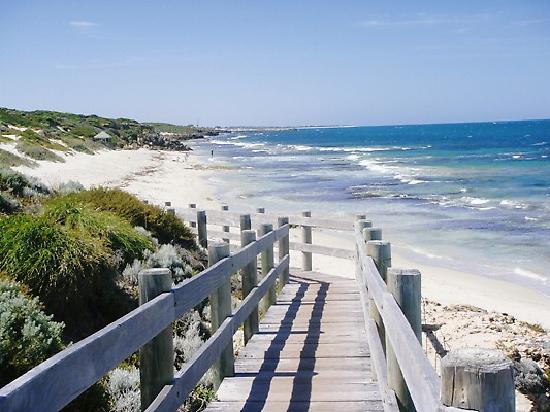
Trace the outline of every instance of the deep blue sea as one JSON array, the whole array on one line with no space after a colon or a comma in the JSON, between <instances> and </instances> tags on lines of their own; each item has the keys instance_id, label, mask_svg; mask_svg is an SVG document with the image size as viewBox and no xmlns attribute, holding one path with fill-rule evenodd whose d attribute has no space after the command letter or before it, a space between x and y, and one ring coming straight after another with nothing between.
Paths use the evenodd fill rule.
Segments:
<instances>
[{"instance_id":1,"label":"deep blue sea","mask_svg":"<svg viewBox=\"0 0 550 412\"><path fill-rule=\"evenodd\" d=\"M296 210L297 206L311 208L317 215L364 212L385 230L385 237L403 251L420 256L432 263L469 270L482 275L498 277L529 286L550 294L550 150L550 120L530 121L397 126L322 128L237 133L213 138L199 145L198 150L207 153L214 149L213 161L229 165L237 172L224 174L222 186L226 196L242 199L256 198L257 205L278 205L270 209Z\"/></svg>"}]
</instances>

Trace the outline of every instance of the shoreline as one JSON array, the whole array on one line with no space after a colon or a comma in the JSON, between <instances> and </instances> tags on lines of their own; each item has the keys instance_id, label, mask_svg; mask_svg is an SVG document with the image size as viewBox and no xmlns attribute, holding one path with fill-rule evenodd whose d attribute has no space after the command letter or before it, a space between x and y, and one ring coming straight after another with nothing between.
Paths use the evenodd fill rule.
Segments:
<instances>
[{"instance_id":1,"label":"shoreline","mask_svg":"<svg viewBox=\"0 0 550 412\"><path fill-rule=\"evenodd\" d=\"M218 209L222 203L231 204L234 199L222 198L219 176L220 172L229 168L208 165L208 160L194 152L181 152L147 149L133 150L103 150L94 155L78 154L67 158L65 163L40 162L37 168L21 166L13 169L35 177L54 187L64 181L75 180L87 187L101 185L121 188L153 203L160 204L170 200L175 207L187 207L188 203L195 203L206 209ZM550 330L550 297L532 289L503 280L473 274L454 269L441 267L414 260L399 251L399 247L395 247L392 256L393 267L417 268L422 274L422 296L445 305L459 304L476 306L486 310L509 314L526 322L537 323ZM314 266L330 274L348 277L354 277L353 263L330 257L317 255L314 259ZM353 240L315 231L316 243L329 245L334 243L336 236L342 247L352 248Z\"/></svg>"}]
</instances>

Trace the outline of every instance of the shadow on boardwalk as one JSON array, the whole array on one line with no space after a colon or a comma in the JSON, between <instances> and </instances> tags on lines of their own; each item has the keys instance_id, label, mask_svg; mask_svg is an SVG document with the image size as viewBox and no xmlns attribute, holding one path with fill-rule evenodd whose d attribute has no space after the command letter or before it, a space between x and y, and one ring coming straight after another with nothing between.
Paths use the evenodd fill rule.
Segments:
<instances>
[{"instance_id":1,"label":"shadow on boardwalk","mask_svg":"<svg viewBox=\"0 0 550 412\"><path fill-rule=\"evenodd\" d=\"M264 361L259 370L259 374L248 374L255 376L251 387L250 395L241 411L255 411L263 409L269 394L270 385L273 378L283 376L293 378L292 390L289 402L296 404L292 411L309 411L312 389L312 379L314 374L315 360L315 353L319 344L320 331L320 322L325 304L325 300L329 286L327 282L319 282L301 277L295 277L292 283L300 284L295 297L290 304L282 303L276 303L280 306L288 305L288 309L281 322L281 327L273 338L270 345L265 353ZM280 360L282 350L291 334L305 334L304 346L300 353L298 368L296 372L287 372L277 373L276 370ZM305 294L311 282L321 284L314 301L308 328L306 332L292 331L292 324L295 319ZM269 332L260 332L260 334L273 334ZM303 282L308 279L310 282Z\"/></svg>"},{"instance_id":2,"label":"shadow on boardwalk","mask_svg":"<svg viewBox=\"0 0 550 412\"><path fill-rule=\"evenodd\" d=\"M277 303L271 306L260 323L260 329L238 355L235 362L235 376L224 380L217 393L218 400L211 403L205 411L210 412L262 411L287 412L317 411L324 412L339 410L350 412L382 410L382 404L375 379L371 370L368 346L364 330L364 322L355 280L329 276L315 272L293 272L290 283L286 285L278 298Z\"/></svg>"}]
</instances>

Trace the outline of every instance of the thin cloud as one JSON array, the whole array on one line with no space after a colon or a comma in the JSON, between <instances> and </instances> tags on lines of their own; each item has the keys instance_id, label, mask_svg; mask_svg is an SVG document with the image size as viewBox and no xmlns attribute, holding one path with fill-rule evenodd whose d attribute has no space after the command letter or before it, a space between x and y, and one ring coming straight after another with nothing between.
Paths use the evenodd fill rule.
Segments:
<instances>
[{"instance_id":1,"label":"thin cloud","mask_svg":"<svg viewBox=\"0 0 550 412\"><path fill-rule=\"evenodd\" d=\"M542 19L521 20L512 22L513 25L522 26L526 26L538 24L545 23L550 21L550 19L546 18L544 18Z\"/></svg>"},{"instance_id":2,"label":"thin cloud","mask_svg":"<svg viewBox=\"0 0 550 412\"><path fill-rule=\"evenodd\" d=\"M68 24L73 27L82 29L93 28L91 27L96 27L100 24L94 22L88 21L70 21Z\"/></svg>"},{"instance_id":3,"label":"thin cloud","mask_svg":"<svg viewBox=\"0 0 550 412\"><path fill-rule=\"evenodd\" d=\"M367 20L360 23L363 27L380 27L403 26L414 26L429 25L440 24L444 22L444 20L430 19L420 19L398 20L383 20L373 19L371 20Z\"/></svg>"},{"instance_id":4,"label":"thin cloud","mask_svg":"<svg viewBox=\"0 0 550 412\"><path fill-rule=\"evenodd\" d=\"M424 26L447 25L459 25L462 27L466 27L470 24L481 23L479 22L487 21L495 16L487 13L480 13L458 16L454 16L433 14L422 12L405 15L397 16L393 19L386 16L373 18L359 22L360 26L368 28L415 27Z\"/></svg>"}]
</instances>

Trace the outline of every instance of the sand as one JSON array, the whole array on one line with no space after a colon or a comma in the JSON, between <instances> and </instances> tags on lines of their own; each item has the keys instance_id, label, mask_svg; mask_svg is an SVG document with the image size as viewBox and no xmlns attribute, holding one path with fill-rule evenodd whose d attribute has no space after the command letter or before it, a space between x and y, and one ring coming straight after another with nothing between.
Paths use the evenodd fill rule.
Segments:
<instances>
[{"instance_id":1,"label":"sand","mask_svg":"<svg viewBox=\"0 0 550 412\"><path fill-rule=\"evenodd\" d=\"M55 186L65 181L72 180L78 181L88 187L102 185L121 188L157 204L170 200L175 207L185 207L190 203L195 203L205 209L219 209L221 203L231 204L231 199L223 198L223 191L216 190L216 174L231 172L210 167L208 160L197 155L178 152L144 149L137 150L102 151L92 156L80 153L67 157L65 163L40 162L37 168L17 167L20 172L40 178L49 185ZM456 304L469 304L491 311L507 313L527 322L538 323L550 330L550 298L534 290L501 280L471 274L448 268L434 266L404 258L396 247L392 252L393 267L416 268L422 272L422 296L445 305ZM315 255L313 261L314 269L345 277L353 277L353 262L326 256ZM339 247L353 249L353 239L328 231L314 232L314 242L325 245L333 245L337 242ZM293 252L290 259L299 263L299 254Z\"/></svg>"}]
</instances>

